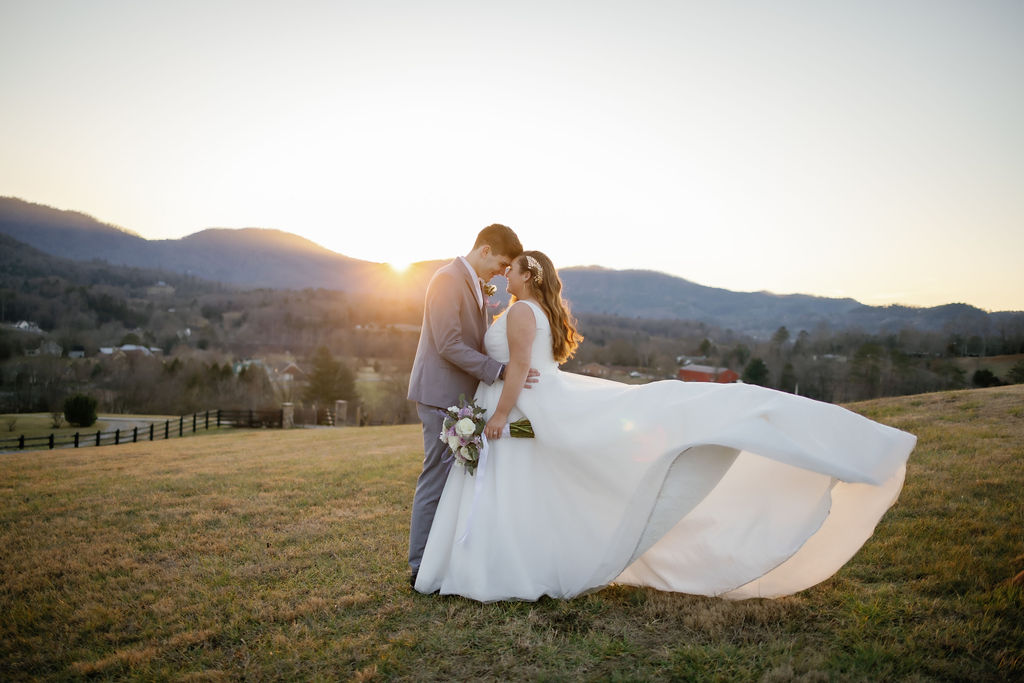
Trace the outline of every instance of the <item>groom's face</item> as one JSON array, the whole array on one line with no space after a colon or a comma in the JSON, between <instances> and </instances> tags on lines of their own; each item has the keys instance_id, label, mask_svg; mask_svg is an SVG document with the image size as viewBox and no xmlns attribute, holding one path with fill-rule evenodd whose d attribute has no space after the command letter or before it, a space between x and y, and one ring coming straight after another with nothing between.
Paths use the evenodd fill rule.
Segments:
<instances>
[{"instance_id":1,"label":"groom's face","mask_svg":"<svg viewBox=\"0 0 1024 683\"><path fill-rule=\"evenodd\" d=\"M480 275L486 282L499 274L503 275L512 262L512 258L504 255L498 254L492 250L488 249L486 254L483 259L483 264L484 272Z\"/></svg>"}]
</instances>

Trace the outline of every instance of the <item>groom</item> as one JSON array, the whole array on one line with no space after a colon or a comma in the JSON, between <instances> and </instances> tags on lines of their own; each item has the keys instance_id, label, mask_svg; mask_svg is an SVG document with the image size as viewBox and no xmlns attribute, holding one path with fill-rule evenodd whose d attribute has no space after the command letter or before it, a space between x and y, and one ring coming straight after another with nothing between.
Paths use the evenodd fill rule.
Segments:
<instances>
[{"instance_id":1,"label":"groom","mask_svg":"<svg viewBox=\"0 0 1024 683\"><path fill-rule=\"evenodd\" d=\"M457 404L460 394L471 400L480 381L490 384L503 377L505 366L483 353L483 338L489 323L484 284L496 275L502 274L523 251L520 241L514 232L504 225L496 224L483 228L468 256L459 257L436 272L426 288L422 328L410 379L408 398L417 402L417 411L423 426L424 452L423 469L418 479L412 509L409 550L410 582L414 585L432 522L452 461L445 462L446 446L439 438L443 421L440 411Z\"/></svg>"}]
</instances>

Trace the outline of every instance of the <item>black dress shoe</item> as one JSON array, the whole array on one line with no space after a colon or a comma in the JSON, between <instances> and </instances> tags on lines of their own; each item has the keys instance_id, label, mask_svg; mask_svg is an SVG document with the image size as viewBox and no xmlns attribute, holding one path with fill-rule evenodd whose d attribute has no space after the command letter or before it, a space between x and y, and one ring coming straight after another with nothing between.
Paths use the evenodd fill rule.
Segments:
<instances>
[{"instance_id":1,"label":"black dress shoe","mask_svg":"<svg viewBox=\"0 0 1024 683\"><path fill-rule=\"evenodd\" d=\"M410 582L410 586L414 589L415 589L415 585L418 574L418 571L412 571L409 578Z\"/></svg>"}]
</instances>

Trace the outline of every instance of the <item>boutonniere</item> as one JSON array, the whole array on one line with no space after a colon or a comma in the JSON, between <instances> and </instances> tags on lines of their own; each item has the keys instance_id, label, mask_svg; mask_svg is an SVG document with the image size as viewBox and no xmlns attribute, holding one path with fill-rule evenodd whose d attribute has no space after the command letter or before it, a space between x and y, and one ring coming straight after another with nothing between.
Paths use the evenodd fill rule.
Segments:
<instances>
[{"instance_id":1,"label":"boutonniere","mask_svg":"<svg viewBox=\"0 0 1024 683\"><path fill-rule=\"evenodd\" d=\"M486 296L492 296L496 293L497 289L495 285L488 283L483 284L483 291Z\"/></svg>"}]
</instances>

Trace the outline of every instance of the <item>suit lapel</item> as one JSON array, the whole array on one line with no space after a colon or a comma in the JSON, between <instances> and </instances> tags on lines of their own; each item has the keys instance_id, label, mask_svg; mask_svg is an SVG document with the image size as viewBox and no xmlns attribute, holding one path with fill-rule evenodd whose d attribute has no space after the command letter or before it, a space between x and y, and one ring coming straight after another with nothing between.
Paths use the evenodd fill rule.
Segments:
<instances>
[{"instance_id":1,"label":"suit lapel","mask_svg":"<svg viewBox=\"0 0 1024 683\"><path fill-rule=\"evenodd\" d=\"M469 293L471 304L479 309L481 318L486 326L487 322L486 311L486 298L480 288L479 280L473 275L469 271L461 260L457 258L454 265L460 269L469 288ZM478 291L484 305L479 306L477 295Z\"/></svg>"}]
</instances>

